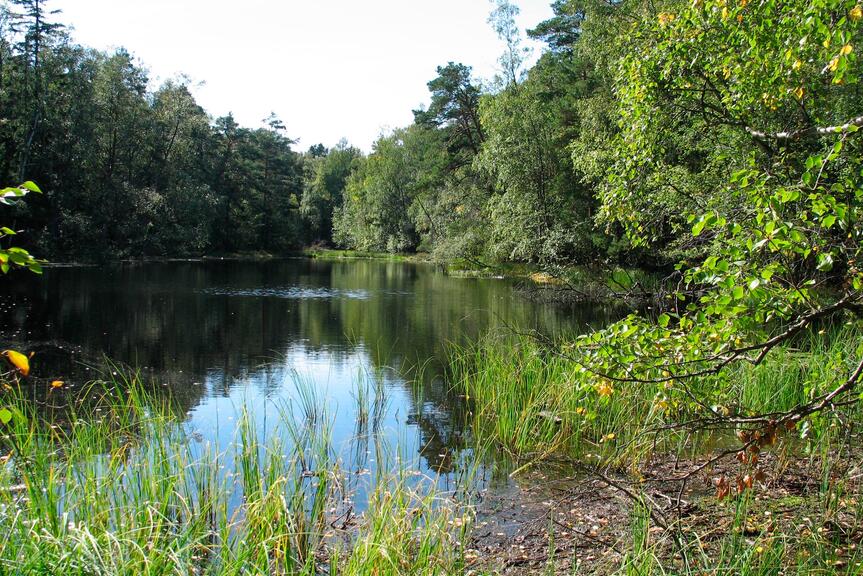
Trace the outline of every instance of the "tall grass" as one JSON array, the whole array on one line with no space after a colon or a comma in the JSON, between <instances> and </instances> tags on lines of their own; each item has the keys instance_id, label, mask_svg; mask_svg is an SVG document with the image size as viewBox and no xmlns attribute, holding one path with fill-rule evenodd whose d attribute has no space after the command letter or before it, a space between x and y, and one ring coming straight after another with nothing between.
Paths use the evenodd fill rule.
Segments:
<instances>
[{"instance_id":1,"label":"tall grass","mask_svg":"<svg viewBox=\"0 0 863 576\"><path fill-rule=\"evenodd\" d=\"M863 551L859 547L860 535L863 530L863 504L853 478L839 478L805 498L770 498L746 493L739 498L719 503L709 499L702 503L700 513L709 513L710 524L686 526L685 559L668 553L672 547L669 534L653 530L650 517L643 507L634 506L630 523L630 541L622 561L611 572L622 575L673 574L729 574L746 576L832 574L863 574Z\"/></svg>"},{"instance_id":2,"label":"tall grass","mask_svg":"<svg viewBox=\"0 0 863 576\"><path fill-rule=\"evenodd\" d=\"M663 384L616 384L604 391L600 380L569 357L565 342L553 350L529 338L496 336L452 351L451 374L456 389L469 399L472 425L476 442L491 442L522 464L540 466L547 457L571 459L616 469L618 473L632 472L630 526L621 543L622 556L601 565L602 573L629 575L666 574L863 574L863 554L858 543L863 532L863 502L860 471L859 426L863 419L860 405L837 407L835 411L811 417L789 437L776 461L777 482L722 500L718 500L710 483L710 469L689 483L698 487L686 495L694 507L665 531L656 526L644 503L653 497L640 489L645 469L663 459L673 467L677 458L701 458L715 449L741 445L731 430L696 434L673 429L667 425L686 421L698 413L698 404L674 401ZM784 412L842 383L859 359L862 339L860 322L852 322L800 338L772 352L760 366L736 364L722 373L687 382L690 393L716 403L714 410L740 414ZM789 497L778 478L787 462L805 463L807 470L795 470L798 480L814 484ZM663 487L676 492L680 484Z\"/></svg>"},{"instance_id":3,"label":"tall grass","mask_svg":"<svg viewBox=\"0 0 863 576\"><path fill-rule=\"evenodd\" d=\"M0 574L130 575L135 574L217 575L330 574L451 574L461 566L461 543L470 522L467 511L434 492L432 479L423 483L396 470L368 480L369 508L357 517L344 488L346 475L331 444L329 420L313 392L304 387L297 403L281 407L280 423L266 439L259 436L252 412L242 410L233 447L195 443L165 403L148 394L135 378L105 386L97 408L71 408L62 425L47 423L21 393L7 394L2 401L15 413L3 436L4 463L0 468Z\"/></svg>"},{"instance_id":4,"label":"tall grass","mask_svg":"<svg viewBox=\"0 0 863 576\"><path fill-rule=\"evenodd\" d=\"M479 441L495 440L500 447L516 458L536 458L558 453L581 458L589 455L610 454L612 443L624 443L637 435L642 428L657 420L653 407L655 390L644 389L639 393L626 396L601 397L582 390L575 384L584 377L578 364L567 359L547 352L542 346L527 338L502 341L492 338L469 346L455 349L450 366L455 384L472 405L472 428Z\"/></svg>"},{"instance_id":5,"label":"tall grass","mask_svg":"<svg viewBox=\"0 0 863 576\"><path fill-rule=\"evenodd\" d=\"M517 458L537 458L556 453L579 459L599 458L610 464L637 463L657 452L701 450L720 440L714 436L686 434L666 429L664 425L685 420L694 415L699 406L666 400L666 385L646 383L616 384L604 393L597 393L597 378L566 355L565 347L552 350L530 338L495 335L472 345L453 348L450 367L455 388L469 399L472 410L472 427L479 439L491 440ZM856 360L861 339L860 325L852 324L836 328L826 335L814 335L775 351L759 366L739 364L716 376L706 376L687 384L692 395L723 403L721 409L741 414L784 411L819 394L845 377ZM806 424L809 438L818 436L831 424L828 418L814 418ZM849 417L860 418L860 407L855 407L843 412Z\"/></svg>"}]
</instances>

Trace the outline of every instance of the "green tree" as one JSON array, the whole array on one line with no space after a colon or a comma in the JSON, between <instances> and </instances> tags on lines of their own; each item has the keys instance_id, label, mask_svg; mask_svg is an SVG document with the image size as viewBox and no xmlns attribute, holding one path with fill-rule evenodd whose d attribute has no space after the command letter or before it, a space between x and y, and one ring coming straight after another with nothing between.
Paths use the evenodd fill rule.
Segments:
<instances>
[{"instance_id":1,"label":"green tree","mask_svg":"<svg viewBox=\"0 0 863 576\"><path fill-rule=\"evenodd\" d=\"M45 109L44 94L46 82L43 72L42 62L44 53L54 38L64 29L63 25L49 20L51 16L56 15L59 11L46 9L47 2L43 0L11 0L11 5L20 9L17 13L14 9L6 12L6 18L10 31L19 37L18 50L22 57L23 79L18 85L22 90L27 109L27 123L19 156L18 179L22 180L29 169L31 153L42 122Z\"/></svg>"},{"instance_id":2,"label":"green tree","mask_svg":"<svg viewBox=\"0 0 863 576\"><path fill-rule=\"evenodd\" d=\"M414 110L415 123L426 126L444 129L448 135L449 152L460 165L469 164L469 159L478 152L484 138L478 110L481 91L471 78L471 67L451 62L445 66L437 68L437 77L428 83L428 88L431 93L431 102L427 110Z\"/></svg>"},{"instance_id":3,"label":"green tree","mask_svg":"<svg viewBox=\"0 0 863 576\"><path fill-rule=\"evenodd\" d=\"M437 68L438 76L427 84L432 97L428 109L414 111L415 123L404 134L410 162L414 169L412 216L416 229L422 236L423 248L444 259L475 257L486 251L487 228L484 224L484 207L490 188L473 166L474 159L481 149L485 137L479 114L480 86L471 78L471 67L450 62L447 66Z\"/></svg>"},{"instance_id":4,"label":"green tree","mask_svg":"<svg viewBox=\"0 0 863 576\"><path fill-rule=\"evenodd\" d=\"M489 199L487 218L491 229L490 246L497 259L540 261L573 261L579 256L590 257L589 236L592 225L587 211L577 209L576 195L581 189L574 180L564 142L558 140L562 135L554 104L540 100L535 84L528 82L483 99L480 111L487 137L476 160L477 167L487 173L495 185L495 194Z\"/></svg>"},{"instance_id":5,"label":"green tree","mask_svg":"<svg viewBox=\"0 0 863 576\"><path fill-rule=\"evenodd\" d=\"M342 205L344 191L349 177L354 169L356 161L361 155L361 151L348 145L343 139L336 147L322 155L315 156L315 152L311 152L309 162L310 168L300 208L304 221L308 225L307 235L312 242L321 242L328 244L332 242L333 224L333 212Z\"/></svg>"},{"instance_id":6,"label":"green tree","mask_svg":"<svg viewBox=\"0 0 863 576\"><path fill-rule=\"evenodd\" d=\"M498 83L503 87L516 85L522 78L524 61L530 54L530 48L521 46L521 33L515 20L520 12L519 6L507 0L491 0L494 6L488 18L488 22L505 45L505 50L499 60L503 76Z\"/></svg>"},{"instance_id":7,"label":"green tree","mask_svg":"<svg viewBox=\"0 0 863 576\"><path fill-rule=\"evenodd\" d=\"M104 230L104 240L109 248L117 254L129 254L132 244L139 244L147 231L147 222L153 222L159 209L160 198L147 187L147 197L139 193L146 180L143 172L150 155L149 147L151 143L146 137L149 131L149 108L146 99L147 75L126 50L119 50L114 54L100 61L93 83L93 97L97 120L93 131L94 181L95 195L88 198L99 206L93 206L94 223L98 230Z\"/></svg>"},{"instance_id":8,"label":"green tree","mask_svg":"<svg viewBox=\"0 0 863 576\"><path fill-rule=\"evenodd\" d=\"M373 151L349 178L341 211L335 218L334 239L339 244L355 249L394 252L414 251L418 242L417 233L409 212L412 201L412 173L404 141L406 131L402 129L376 140Z\"/></svg>"},{"instance_id":9,"label":"green tree","mask_svg":"<svg viewBox=\"0 0 863 576\"><path fill-rule=\"evenodd\" d=\"M193 255L205 253L211 246L213 223L216 217L216 198L209 182L210 163L206 151L211 140L211 128L206 113L195 101L184 81L167 81L153 94L151 128L151 156L145 171L148 186L154 194L164 199L158 218L158 225L149 225L150 232L146 244L140 248L148 254Z\"/></svg>"},{"instance_id":10,"label":"green tree","mask_svg":"<svg viewBox=\"0 0 863 576\"><path fill-rule=\"evenodd\" d=\"M278 252L296 248L300 241L300 198L302 194L302 169L300 157L290 149L294 141L287 137L285 125L272 113L266 121L266 127L255 131L251 134L249 155L253 158L258 167L252 171L259 176L249 183L252 189L258 192L255 211L261 213L261 229L256 244L269 251Z\"/></svg>"},{"instance_id":11,"label":"green tree","mask_svg":"<svg viewBox=\"0 0 863 576\"><path fill-rule=\"evenodd\" d=\"M585 8L569 0L554 0L551 5L554 14L552 18L541 22L534 28L527 31L528 36L533 39L540 40L547 43L551 51L558 52L571 53L581 35L581 30L586 14Z\"/></svg>"},{"instance_id":12,"label":"green tree","mask_svg":"<svg viewBox=\"0 0 863 576\"><path fill-rule=\"evenodd\" d=\"M684 187L696 171L709 164L723 184L705 192L698 201L675 207L688 216L687 237L700 245L700 255L680 264L684 288L655 321L635 315L579 342L580 363L609 381L665 384L662 393L689 407L696 422L708 427L741 426L744 440L797 422L813 413L860 399L854 390L863 372L861 360L837 357L833 379L808 383L807 399L784 413L729 415L720 408L731 402L731 386L720 386L694 397L688 383L709 375L727 379L729 366L737 362L760 363L777 346L816 328L821 321L859 310L863 296L860 217L863 198L863 164L858 130L863 123L858 96L859 69L854 48L861 42L861 8L848 2L736 3L709 1L647 13L621 42L632 48L616 68L621 131L613 141L611 162L602 191L603 218L620 224L636 242L648 242L652 237L642 204L655 202L662 207L664 190L644 188L644 180L666 170L667 183ZM693 126L711 141L700 153L710 155L698 161L677 157L687 136L681 126ZM695 161L695 169L671 170Z\"/></svg>"}]
</instances>

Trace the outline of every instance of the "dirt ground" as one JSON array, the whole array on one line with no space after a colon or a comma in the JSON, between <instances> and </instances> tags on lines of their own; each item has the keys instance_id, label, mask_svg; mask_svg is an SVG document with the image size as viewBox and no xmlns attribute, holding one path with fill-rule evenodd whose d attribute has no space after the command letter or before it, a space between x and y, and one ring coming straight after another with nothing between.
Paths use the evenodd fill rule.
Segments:
<instances>
[{"instance_id":1,"label":"dirt ground","mask_svg":"<svg viewBox=\"0 0 863 576\"><path fill-rule=\"evenodd\" d=\"M627 533L632 502L619 490L609 486L603 480L579 473L570 467L551 465L540 471L535 470L519 475L510 487L486 492L478 505L471 547L468 551L469 568L473 573L512 574L530 574L547 573L553 566L555 573L571 573L577 563L579 570L596 571L604 565L611 566L620 561L621 543Z\"/></svg>"},{"instance_id":2,"label":"dirt ground","mask_svg":"<svg viewBox=\"0 0 863 576\"><path fill-rule=\"evenodd\" d=\"M638 492L647 496L657 516L650 524L650 538L669 566L682 567L670 533L659 525L661 521L678 527L679 532L691 542L696 535L706 558L714 554L722 539L735 529L752 543L777 535L802 539L815 533L836 543L836 564L860 561L856 549L863 540L858 503L863 493L863 449L837 455L831 468L826 472L815 459L788 456L780 450L763 454L757 467L765 473L749 488L742 484L750 505L743 526L733 523L738 500L737 485L754 470L729 457L704 467L707 457L688 461L658 457L641 469L637 483L629 476L605 472L601 476L572 466L543 465L517 476L509 489L484 492L477 506L473 538L467 556L472 574L518 575L541 574L608 574L618 568L632 540L632 523L637 506L631 495ZM825 486L830 491L835 484L844 488L835 508L827 513L817 501ZM717 499L717 485L723 477L730 482L732 495ZM690 475L686 482L668 480Z\"/></svg>"}]
</instances>

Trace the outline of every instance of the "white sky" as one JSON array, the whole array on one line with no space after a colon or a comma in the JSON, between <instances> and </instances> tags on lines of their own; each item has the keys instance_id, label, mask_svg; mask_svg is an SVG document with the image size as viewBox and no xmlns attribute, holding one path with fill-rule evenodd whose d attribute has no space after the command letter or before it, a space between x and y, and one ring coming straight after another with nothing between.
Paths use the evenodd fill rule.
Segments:
<instances>
[{"instance_id":1,"label":"white sky","mask_svg":"<svg viewBox=\"0 0 863 576\"><path fill-rule=\"evenodd\" d=\"M101 49L125 47L144 64L155 84L182 73L203 84L193 89L197 100L214 118L232 111L239 124L255 128L273 111L284 121L290 138L299 138L298 151L320 142L332 147L343 136L352 144L368 150L380 131L410 124L413 110L429 100L426 83L436 76L436 67L451 60L472 66L476 77L489 79L495 74L503 47L486 21L492 6L488 0L248 0L50 0L48 7L64 11L57 19L72 27L72 37L79 43ZM523 30L551 16L550 0L515 0L522 10L518 22ZM541 47L532 43L537 58Z\"/></svg>"}]
</instances>

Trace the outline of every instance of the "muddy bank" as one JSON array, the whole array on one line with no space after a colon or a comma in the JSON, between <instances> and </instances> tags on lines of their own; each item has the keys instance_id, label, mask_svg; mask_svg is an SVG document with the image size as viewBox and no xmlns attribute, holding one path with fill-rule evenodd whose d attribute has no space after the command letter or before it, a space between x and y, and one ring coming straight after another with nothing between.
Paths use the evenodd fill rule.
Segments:
<instances>
[{"instance_id":1,"label":"muddy bank","mask_svg":"<svg viewBox=\"0 0 863 576\"><path fill-rule=\"evenodd\" d=\"M779 541L787 552L787 562L793 563L797 555L807 556L811 546L830 546L830 565L855 571L863 568L859 542L863 541L859 504L863 498L863 450L857 448L834 455L830 469L823 469L820 459L777 453L765 454L761 464L765 476L740 494L717 498L717 482L724 477L734 483L748 471L731 458L704 467L705 460L679 460L673 457L657 457L640 471L639 478L604 472L597 474L556 465L520 475L509 489L483 493L476 510L476 521L467 555L469 573L507 575L557 574L611 574L620 568L625 556L633 553L636 538L643 537L651 553L667 570L692 571L707 560L719 557L731 538L757 555ZM634 499L637 493L650 510ZM647 533L641 536L638 526L647 527Z\"/></svg>"}]
</instances>

